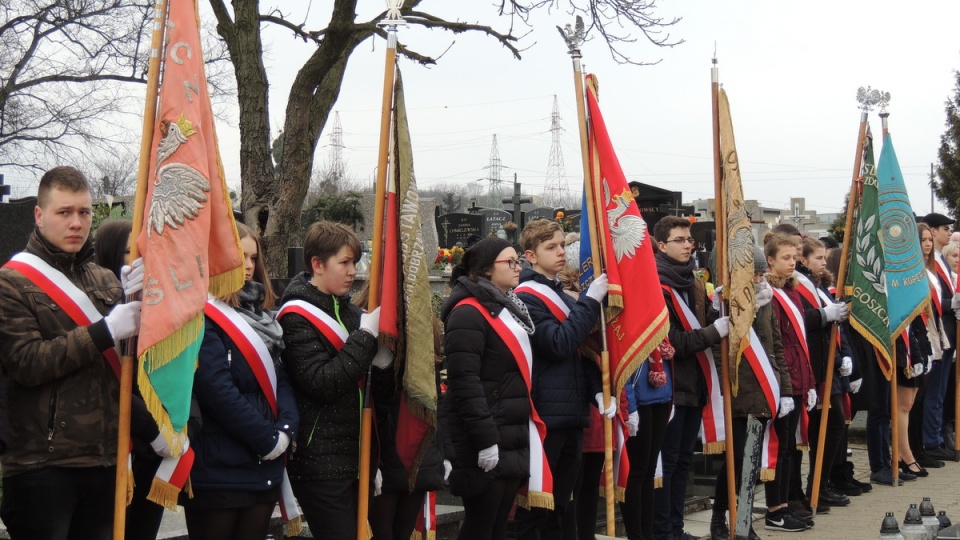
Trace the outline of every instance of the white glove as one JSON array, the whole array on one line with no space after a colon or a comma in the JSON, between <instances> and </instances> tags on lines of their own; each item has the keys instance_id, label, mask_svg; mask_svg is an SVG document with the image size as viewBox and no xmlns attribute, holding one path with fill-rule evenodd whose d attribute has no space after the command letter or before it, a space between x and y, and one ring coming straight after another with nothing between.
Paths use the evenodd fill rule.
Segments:
<instances>
[{"instance_id":1,"label":"white glove","mask_svg":"<svg viewBox=\"0 0 960 540\"><path fill-rule=\"evenodd\" d=\"M846 377L851 376L853 369L853 363L851 358L847 356L842 358L839 370L841 376Z\"/></svg>"},{"instance_id":2,"label":"white glove","mask_svg":"<svg viewBox=\"0 0 960 540\"><path fill-rule=\"evenodd\" d=\"M144 271L142 258L138 258L130 265L125 265L121 268L120 277L125 296L128 297L142 290L143 286Z\"/></svg>"},{"instance_id":3,"label":"white glove","mask_svg":"<svg viewBox=\"0 0 960 540\"><path fill-rule=\"evenodd\" d=\"M929 374L932 369L932 363L933 361L932 356L927 356L927 361L925 367L924 374Z\"/></svg>"},{"instance_id":4,"label":"white glove","mask_svg":"<svg viewBox=\"0 0 960 540\"><path fill-rule=\"evenodd\" d=\"M372 361L373 366L380 369L386 369L392 365L394 358L394 353L387 347L379 347Z\"/></svg>"},{"instance_id":5,"label":"white glove","mask_svg":"<svg viewBox=\"0 0 960 540\"><path fill-rule=\"evenodd\" d=\"M639 423L639 417L638 412L631 412L628 417L626 424L628 429L628 433L630 437L636 436L638 431Z\"/></svg>"},{"instance_id":6,"label":"white glove","mask_svg":"<svg viewBox=\"0 0 960 540\"><path fill-rule=\"evenodd\" d=\"M494 469L497 465L499 461L499 454L498 445L496 444L480 451L478 455L478 465L484 472L488 472Z\"/></svg>"},{"instance_id":7,"label":"white glove","mask_svg":"<svg viewBox=\"0 0 960 540\"><path fill-rule=\"evenodd\" d=\"M781 397L779 401L780 405L780 409L778 414L778 418L782 418L788 415L794 410L795 406L793 398L789 397Z\"/></svg>"},{"instance_id":8,"label":"white glove","mask_svg":"<svg viewBox=\"0 0 960 540\"><path fill-rule=\"evenodd\" d=\"M827 321L832 322L843 321L847 319L849 310L845 303L832 303L823 308Z\"/></svg>"},{"instance_id":9,"label":"white glove","mask_svg":"<svg viewBox=\"0 0 960 540\"><path fill-rule=\"evenodd\" d=\"M157 455L164 458L174 458L165 439L161 433L154 440L150 442L150 445ZM180 455L186 452L189 447L189 439L185 438L183 446Z\"/></svg>"},{"instance_id":10,"label":"white glove","mask_svg":"<svg viewBox=\"0 0 960 540\"><path fill-rule=\"evenodd\" d=\"M918 377L922 375L924 371L924 364L921 362L915 363L911 365L912 372L914 377Z\"/></svg>"},{"instance_id":11,"label":"white glove","mask_svg":"<svg viewBox=\"0 0 960 540\"><path fill-rule=\"evenodd\" d=\"M603 394L598 392L595 396L595 400L598 406L599 413L609 418L613 418L616 413L617 407L617 403L615 398L611 395L610 398L609 406L605 408L603 405Z\"/></svg>"},{"instance_id":12,"label":"white glove","mask_svg":"<svg viewBox=\"0 0 960 540\"><path fill-rule=\"evenodd\" d=\"M602 273L594 279L589 286L585 294L589 297L601 303L606 295L607 295L609 286L608 278L606 273Z\"/></svg>"},{"instance_id":13,"label":"white glove","mask_svg":"<svg viewBox=\"0 0 960 540\"><path fill-rule=\"evenodd\" d=\"M809 389L807 395L806 406L807 412L812 411L816 407L817 401L817 393L815 389Z\"/></svg>"},{"instance_id":14,"label":"white glove","mask_svg":"<svg viewBox=\"0 0 960 540\"><path fill-rule=\"evenodd\" d=\"M380 316L380 307L378 306L373 312L361 314L360 329L366 331L375 337L378 337Z\"/></svg>"},{"instance_id":15,"label":"white glove","mask_svg":"<svg viewBox=\"0 0 960 540\"><path fill-rule=\"evenodd\" d=\"M954 294L951 301L951 309L956 310L960 310L960 295Z\"/></svg>"},{"instance_id":16,"label":"white glove","mask_svg":"<svg viewBox=\"0 0 960 540\"><path fill-rule=\"evenodd\" d=\"M721 312L722 302L722 296L721 298L723 286L722 285L715 288L712 300L712 306L717 312Z\"/></svg>"},{"instance_id":17,"label":"white glove","mask_svg":"<svg viewBox=\"0 0 960 540\"><path fill-rule=\"evenodd\" d=\"M452 470L452 463L448 460L444 460L443 462L444 474L444 482L448 482L447 481Z\"/></svg>"},{"instance_id":18,"label":"white glove","mask_svg":"<svg viewBox=\"0 0 960 540\"><path fill-rule=\"evenodd\" d=\"M278 431L277 442L273 450L262 458L263 461L269 461L279 458L286 450L290 443L290 437L284 431Z\"/></svg>"},{"instance_id":19,"label":"white glove","mask_svg":"<svg viewBox=\"0 0 960 540\"><path fill-rule=\"evenodd\" d=\"M133 301L128 303L116 305L104 319L110 333L113 338L115 343L133 336L137 334L140 328L141 308L141 301Z\"/></svg>"},{"instance_id":20,"label":"white glove","mask_svg":"<svg viewBox=\"0 0 960 540\"><path fill-rule=\"evenodd\" d=\"M382 486L383 482L382 473L378 467L375 477L374 481L374 485L373 496L375 497L381 495L382 491Z\"/></svg>"},{"instance_id":21,"label":"white glove","mask_svg":"<svg viewBox=\"0 0 960 540\"><path fill-rule=\"evenodd\" d=\"M727 337L729 333L729 316L723 316L725 317L718 318L713 324L714 327L718 332L721 338Z\"/></svg>"},{"instance_id":22,"label":"white glove","mask_svg":"<svg viewBox=\"0 0 960 540\"><path fill-rule=\"evenodd\" d=\"M849 382L850 390L850 392L854 394L858 393L861 387L862 383L862 378Z\"/></svg>"}]
</instances>

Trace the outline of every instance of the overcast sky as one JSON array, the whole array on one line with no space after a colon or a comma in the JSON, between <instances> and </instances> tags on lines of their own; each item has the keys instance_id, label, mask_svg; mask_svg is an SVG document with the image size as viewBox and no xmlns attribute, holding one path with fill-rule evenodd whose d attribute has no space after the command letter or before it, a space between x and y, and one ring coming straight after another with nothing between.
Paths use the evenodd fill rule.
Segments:
<instances>
[{"instance_id":1,"label":"overcast sky","mask_svg":"<svg viewBox=\"0 0 960 540\"><path fill-rule=\"evenodd\" d=\"M851 178L859 115L855 97L858 87L868 85L891 93L890 127L913 207L920 215L930 211L929 173L944 129L944 103L954 92L954 70L960 67L960 2L776 2L753 0L660 0L657 15L683 18L669 32L685 42L673 48L656 48L641 38L626 50L633 58L660 63L641 67L615 64L600 38L587 43L583 49L585 70L599 76L601 108L627 178L682 192L685 202L712 196L710 61L716 45L721 81L729 96L746 198L760 200L764 205L787 208L790 197L807 197L807 207L822 213L839 211ZM417 176L421 185L475 182L485 188L492 136L497 134L505 181L517 174L527 193L541 194L545 182L551 140L549 128L553 97L558 97L564 129L562 139L566 172L572 190L582 182L571 61L555 27L574 21L566 12L538 13L520 46L526 49L519 61L491 38L450 34L413 27L400 28L399 41L422 53L437 56L453 44L436 66L426 68L402 59ZM365 42L352 57L338 103L348 172L361 181L372 178L376 164L384 43L380 40ZM274 137L281 126L291 79L312 48L283 31L271 30L265 35ZM492 0L425 0L422 10L506 29L509 20L497 18ZM230 184L239 184L239 135L235 123L218 125L222 154ZM311 13L298 13L308 28L321 26L329 15L328 2L301 2ZM316 163L327 159L332 118L322 135ZM360 17L371 17L384 6L379 0L363 0ZM879 157L880 122L876 110L870 115Z\"/></svg>"}]
</instances>

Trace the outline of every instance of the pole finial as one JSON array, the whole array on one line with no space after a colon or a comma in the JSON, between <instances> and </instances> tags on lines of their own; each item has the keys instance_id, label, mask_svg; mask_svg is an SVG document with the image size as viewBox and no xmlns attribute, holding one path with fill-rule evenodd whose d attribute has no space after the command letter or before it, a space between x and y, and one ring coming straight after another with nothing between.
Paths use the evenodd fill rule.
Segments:
<instances>
[{"instance_id":1,"label":"pole finial","mask_svg":"<svg viewBox=\"0 0 960 540\"><path fill-rule=\"evenodd\" d=\"M582 17L578 15L575 22L575 26L571 26L568 22L563 29L557 25L557 28L568 47L568 51L571 56L580 57L580 48L585 40L585 26Z\"/></svg>"},{"instance_id":2,"label":"pole finial","mask_svg":"<svg viewBox=\"0 0 960 540\"><path fill-rule=\"evenodd\" d=\"M383 26L391 26L395 31L396 25L405 25L406 23L401 13L401 7L403 3L403 0L385 0L385 2L387 9L384 19L379 22L378 25Z\"/></svg>"},{"instance_id":3,"label":"pole finial","mask_svg":"<svg viewBox=\"0 0 960 540\"><path fill-rule=\"evenodd\" d=\"M881 115L886 114L885 108L889 104L890 98L889 92L882 92L869 86L865 87L860 87L857 92L856 98L862 111L867 112L872 111L875 106L880 105L881 109Z\"/></svg>"}]
</instances>

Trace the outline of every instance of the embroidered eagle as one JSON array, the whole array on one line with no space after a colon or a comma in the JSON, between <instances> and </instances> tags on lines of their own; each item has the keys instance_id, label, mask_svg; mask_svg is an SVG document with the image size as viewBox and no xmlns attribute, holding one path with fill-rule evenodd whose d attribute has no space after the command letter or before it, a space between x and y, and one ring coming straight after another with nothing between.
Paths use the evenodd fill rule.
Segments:
<instances>
[{"instance_id":1,"label":"embroidered eagle","mask_svg":"<svg viewBox=\"0 0 960 540\"><path fill-rule=\"evenodd\" d=\"M608 183L605 179L603 185L605 207L609 207L612 201L616 206L607 209L607 220L617 261L619 264L624 256L631 258L635 255L636 251L645 241L647 227L645 221L637 215L626 214L632 198L628 190L616 195L611 195Z\"/></svg>"},{"instance_id":2,"label":"embroidered eagle","mask_svg":"<svg viewBox=\"0 0 960 540\"><path fill-rule=\"evenodd\" d=\"M162 236L166 225L176 229L185 224L187 219L195 219L208 200L206 193L211 189L208 180L197 170L187 165L178 163L161 166L157 173L148 218L148 236L154 231Z\"/></svg>"}]
</instances>

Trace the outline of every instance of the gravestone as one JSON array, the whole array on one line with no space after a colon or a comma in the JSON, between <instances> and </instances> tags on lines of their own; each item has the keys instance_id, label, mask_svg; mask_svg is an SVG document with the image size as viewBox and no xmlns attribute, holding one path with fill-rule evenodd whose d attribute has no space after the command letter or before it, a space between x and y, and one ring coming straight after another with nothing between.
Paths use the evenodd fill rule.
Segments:
<instances>
[{"instance_id":1,"label":"gravestone","mask_svg":"<svg viewBox=\"0 0 960 540\"><path fill-rule=\"evenodd\" d=\"M580 232L581 228L581 210L577 209L575 210L565 211L564 219L563 217L561 221L569 222L570 228L572 232Z\"/></svg>"},{"instance_id":2,"label":"gravestone","mask_svg":"<svg viewBox=\"0 0 960 540\"><path fill-rule=\"evenodd\" d=\"M512 219L512 215L508 212L500 209L486 208L478 212L483 218L481 237L486 237L496 233L499 230L503 229L503 224Z\"/></svg>"},{"instance_id":3,"label":"gravestone","mask_svg":"<svg viewBox=\"0 0 960 540\"><path fill-rule=\"evenodd\" d=\"M34 209L37 203L36 196L12 200L7 203L0 204L0 227L5 232L0 237L0 265L5 264L15 254L23 250L31 234L35 228Z\"/></svg>"},{"instance_id":4,"label":"gravestone","mask_svg":"<svg viewBox=\"0 0 960 540\"><path fill-rule=\"evenodd\" d=\"M524 216L524 226L528 223L535 220L540 219L554 220L557 210L551 207L538 207L540 208L535 208L526 212Z\"/></svg>"},{"instance_id":5,"label":"gravestone","mask_svg":"<svg viewBox=\"0 0 960 540\"><path fill-rule=\"evenodd\" d=\"M461 245L466 246L468 238L474 235L482 237L483 224L484 218L481 214L448 213L438 216L436 224L437 228L438 242L439 247L450 248L460 243Z\"/></svg>"}]
</instances>

